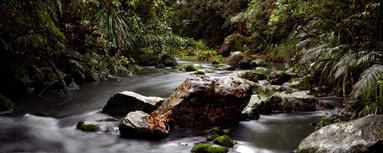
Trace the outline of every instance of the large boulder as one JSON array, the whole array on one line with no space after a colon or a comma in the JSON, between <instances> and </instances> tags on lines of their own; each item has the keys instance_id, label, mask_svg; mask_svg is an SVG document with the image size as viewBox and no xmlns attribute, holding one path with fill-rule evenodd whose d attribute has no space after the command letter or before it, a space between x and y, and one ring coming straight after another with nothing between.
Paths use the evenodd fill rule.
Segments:
<instances>
[{"instance_id":1,"label":"large boulder","mask_svg":"<svg viewBox=\"0 0 383 153\"><path fill-rule=\"evenodd\" d=\"M247 105L252 93L252 87L254 83L250 81L236 77L230 77L212 78L205 76L192 76L182 83L159 108L158 111L161 114L170 111L173 113L172 118L176 124L182 127L192 127L203 128L223 125L236 124L240 119L243 108Z\"/></svg>"},{"instance_id":2,"label":"large boulder","mask_svg":"<svg viewBox=\"0 0 383 153\"><path fill-rule=\"evenodd\" d=\"M251 68L250 61L250 60L244 53L237 51L238 52L233 52L229 57L225 59L225 64L227 64L233 67L234 68L247 69Z\"/></svg>"},{"instance_id":3,"label":"large boulder","mask_svg":"<svg viewBox=\"0 0 383 153\"><path fill-rule=\"evenodd\" d=\"M220 54L225 57L229 56L231 52L238 51L244 51L244 44L247 41L245 37L238 33L233 33L235 34L230 35L224 39L224 41L219 50L219 54Z\"/></svg>"},{"instance_id":4,"label":"large boulder","mask_svg":"<svg viewBox=\"0 0 383 153\"><path fill-rule=\"evenodd\" d=\"M124 116L130 112L133 111L140 110L147 113L150 113L157 109L161 104L164 100L162 98L158 97L146 97L137 93L129 91L124 91L116 94L112 97L109 100L102 110L103 113L113 116Z\"/></svg>"},{"instance_id":5,"label":"large boulder","mask_svg":"<svg viewBox=\"0 0 383 153\"><path fill-rule=\"evenodd\" d=\"M153 116L141 111L133 111L135 112L131 112L125 117L124 117L120 123L119 128L122 137L133 138L137 138L154 139L163 138L169 135L170 133L170 129L167 123L168 122L162 122L160 118L160 116Z\"/></svg>"},{"instance_id":6,"label":"large boulder","mask_svg":"<svg viewBox=\"0 0 383 153\"><path fill-rule=\"evenodd\" d=\"M256 109L262 114L280 113L289 112L295 112L312 111L316 110L316 106L318 101L317 98L311 95L308 95L308 91L298 91L300 92L296 92L289 94L282 92L277 92L270 97L263 101L259 104L252 106Z\"/></svg>"},{"instance_id":7,"label":"large boulder","mask_svg":"<svg viewBox=\"0 0 383 153\"><path fill-rule=\"evenodd\" d=\"M303 140L300 144L297 150L298 153L359 153L375 153L382 152L383 148L383 115L371 115L359 119L348 122L343 122L329 125L324 127L313 133Z\"/></svg>"}]
</instances>

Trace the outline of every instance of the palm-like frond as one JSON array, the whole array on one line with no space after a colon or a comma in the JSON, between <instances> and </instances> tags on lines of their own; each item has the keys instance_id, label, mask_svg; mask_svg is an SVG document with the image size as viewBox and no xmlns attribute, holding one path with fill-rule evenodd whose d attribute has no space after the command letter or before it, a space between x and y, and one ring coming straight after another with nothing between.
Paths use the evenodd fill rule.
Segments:
<instances>
[{"instance_id":1,"label":"palm-like frond","mask_svg":"<svg viewBox=\"0 0 383 153\"><path fill-rule=\"evenodd\" d=\"M331 75L332 73L335 79L339 79L342 76L346 75L355 65L357 60L355 58L355 54L350 54L343 56L335 65L331 71Z\"/></svg>"},{"instance_id":2,"label":"palm-like frond","mask_svg":"<svg viewBox=\"0 0 383 153\"><path fill-rule=\"evenodd\" d=\"M352 92L355 98L362 97L360 96L366 95L370 95L371 91L377 87L377 83L382 75L383 73L383 65L380 65L376 64L365 70L358 81L354 86L353 92Z\"/></svg>"},{"instance_id":3,"label":"palm-like frond","mask_svg":"<svg viewBox=\"0 0 383 153\"><path fill-rule=\"evenodd\" d=\"M371 52L366 54L365 52L360 53L363 54L361 58L359 58L358 62L357 60L357 65L360 66L367 66L371 64L373 64L382 59L383 56L382 53L374 51Z\"/></svg>"},{"instance_id":4,"label":"palm-like frond","mask_svg":"<svg viewBox=\"0 0 383 153\"><path fill-rule=\"evenodd\" d=\"M131 25L128 20L125 19L124 14L121 13L119 6L111 5L112 6L102 8L95 16L95 28L101 31L102 32L106 33L109 40L111 42L118 47L123 47L132 48L134 44L135 39L134 35L130 33L131 29L132 29Z\"/></svg>"}]
</instances>

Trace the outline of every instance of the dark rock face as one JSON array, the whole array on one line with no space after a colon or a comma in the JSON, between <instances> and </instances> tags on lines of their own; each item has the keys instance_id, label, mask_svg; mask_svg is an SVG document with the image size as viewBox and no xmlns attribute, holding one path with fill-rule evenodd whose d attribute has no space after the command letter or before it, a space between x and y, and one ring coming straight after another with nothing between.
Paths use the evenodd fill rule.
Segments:
<instances>
[{"instance_id":1,"label":"dark rock face","mask_svg":"<svg viewBox=\"0 0 383 153\"><path fill-rule=\"evenodd\" d=\"M302 141L297 150L298 153L329 153L327 152L336 153L368 153L375 153L382 152L383 148L383 115L371 115L359 119L348 122L343 122L329 125L324 127L313 133Z\"/></svg>"},{"instance_id":2,"label":"dark rock face","mask_svg":"<svg viewBox=\"0 0 383 153\"><path fill-rule=\"evenodd\" d=\"M219 54L220 54L225 57L229 56L231 52L238 51L244 51L243 45L247 42L245 41L247 41L245 37L238 33L234 33L225 38L223 44L222 44L220 49L219 50Z\"/></svg>"},{"instance_id":3,"label":"dark rock face","mask_svg":"<svg viewBox=\"0 0 383 153\"><path fill-rule=\"evenodd\" d=\"M289 81L293 76L292 74L288 73L287 73L283 71L282 71L277 70L272 72L268 75L267 80L270 81L271 84L276 85L282 85L284 83Z\"/></svg>"},{"instance_id":4,"label":"dark rock face","mask_svg":"<svg viewBox=\"0 0 383 153\"><path fill-rule=\"evenodd\" d=\"M102 110L103 113L108 114L112 116L124 116L130 112L133 111L140 110L147 113L150 113L157 109L157 108L163 101L163 99L159 97L146 97L131 91L123 91L125 92L120 92L116 94L111 98L109 100Z\"/></svg>"},{"instance_id":5,"label":"dark rock face","mask_svg":"<svg viewBox=\"0 0 383 153\"><path fill-rule=\"evenodd\" d=\"M240 52L233 52L227 59L226 57L225 64L227 64L235 68L247 69L251 68L250 61L250 60L244 53Z\"/></svg>"},{"instance_id":6,"label":"dark rock face","mask_svg":"<svg viewBox=\"0 0 383 153\"><path fill-rule=\"evenodd\" d=\"M158 111L161 114L170 111L173 113L172 118L176 125L183 127L191 127L204 128L213 126L234 124L240 120L243 108L247 105L252 94L252 87L254 83L250 81L236 77L211 78L206 76L196 77L198 76L192 76L182 83L159 108Z\"/></svg>"},{"instance_id":7,"label":"dark rock face","mask_svg":"<svg viewBox=\"0 0 383 153\"><path fill-rule=\"evenodd\" d=\"M162 127L159 126L151 127L152 125L150 121L150 115L144 112L140 111L134 111L136 112L131 112L120 122L119 129L122 137L139 138L150 139L154 139L163 138L169 135L170 134L169 127L170 126Z\"/></svg>"},{"instance_id":8,"label":"dark rock face","mask_svg":"<svg viewBox=\"0 0 383 153\"><path fill-rule=\"evenodd\" d=\"M260 105L267 99L267 97L260 95L252 95L250 100L247 106L243 109L242 114L242 120L246 120L259 119L260 116L258 111L257 108Z\"/></svg>"}]
</instances>

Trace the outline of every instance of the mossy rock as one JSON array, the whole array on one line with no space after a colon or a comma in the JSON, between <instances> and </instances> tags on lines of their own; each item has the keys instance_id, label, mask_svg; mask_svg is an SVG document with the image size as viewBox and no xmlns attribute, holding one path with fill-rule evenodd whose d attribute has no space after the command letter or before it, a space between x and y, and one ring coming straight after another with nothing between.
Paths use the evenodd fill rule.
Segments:
<instances>
[{"instance_id":1,"label":"mossy rock","mask_svg":"<svg viewBox=\"0 0 383 153\"><path fill-rule=\"evenodd\" d=\"M15 107L14 103L9 99L1 95L0 96L0 111L13 111L14 107Z\"/></svg>"},{"instance_id":2,"label":"mossy rock","mask_svg":"<svg viewBox=\"0 0 383 153\"><path fill-rule=\"evenodd\" d=\"M240 75L241 78L246 79L251 81L256 82L259 80L264 80L267 76L266 74L256 71L250 71L242 73Z\"/></svg>"},{"instance_id":3,"label":"mossy rock","mask_svg":"<svg viewBox=\"0 0 383 153\"><path fill-rule=\"evenodd\" d=\"M228 152L228 148L218 145L209 143L199 143L194 146L193 147L191 151L191 152L198 153L226 153Z\"/></svg>"},{"instance_id":4,"label":"mossy rock","mask_svg":"<svg viewBox=\"0 0 383 153\"><path fill-rule=\"evenodd\" d=\"M230 129L222 129L217 127L213 127L215 128L212 128L208 130L204 131L205 132L207 136L207 140L209 141L213 141L216 138L220 136L229 134L230 133Z\"/></svg>"},{"instance_id":5,"label":"mossy rock","mask_svg":"<svg viewBox=\"0 0 383 153\"><path fill-rule=\"evenodd\" d=\"M221 136L220 136L214 139L213 142L213 143L226 147L230 148L234 146L234 141L232 140L231 139L229 136L225 135Z\"/></svg>"},{"instance_id":6,"label":"mossy rock","mask_svg":"<svg viewBox=\"0 0 383 153\"><path fill-rule=\"evenodd\" d=\"M87 132L96 132L100 130L100 128L98 124L94 122L86 121L81 121L77 124L76 128L82 131Z\"/></svg>"},{"instance_id":7,"label":"mossy rock","mask_svg":"<svg viewBox=\"0 0 383 153\"><path fill-rule=\"evenodd\" d=\"M266 64L265 60L261 59L254 59L256 60L252 60L251 63L250 61L251 67L255 68L258 67L267 66L267 62Z\"/></svg>"},{"instance_id":8,"label":"mossy rock","mask_svg":"<svg viewBox=\"0 0 383 153\"><path fill-rule=\"evenodd\" d=\"M196 75L205 75L205 71L201 70L197 70L197 71L193 73Z\"/></svg>"},{"instance_id":9,"label":"mossy rock","mask_svg":"<svg viewBox=\"0 0 383 153\"><path fill-rule=\"evenodd\" d=\"M160 63L164 65L165 66L169 67L176 66L177 64L177 60L172 56L168 54L166 54L162 56L160 60Z\"/></svg>"},{"instance_id":10,"label":"mossy rock","mask_svg":"<svg viewBox=\"0 0 383 153\"><path fill-rule=\"evenodd\" d=\"M187 72L196 71L197 71L197 69L194 65L190 64L187 64L182 66L182 70Z\"/></svg>"}]
</instances>

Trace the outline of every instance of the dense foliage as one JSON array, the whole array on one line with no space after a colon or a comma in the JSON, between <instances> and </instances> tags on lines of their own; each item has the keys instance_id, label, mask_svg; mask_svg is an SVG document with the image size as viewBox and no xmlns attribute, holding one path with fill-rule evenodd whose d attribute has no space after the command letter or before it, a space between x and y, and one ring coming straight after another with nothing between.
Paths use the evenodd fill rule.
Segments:
<instances>
[{"instance_id":1,"label":"dense foliage","mask_svg":"<svg viewBox=\"0 0 383 153\"><path fill-rule=\"evenodd\" d=\"M332 94L347 97L351 100L360 101L365 108L355 111L363 114L383 112L382 92L383 56L383 10L382 1L378 0L361 1L355 0L338 0L334 1L318 0L157 0L40 0L29 1L9 0L0 2L0 44L1 54L0 58L1 84L0 93L9 96L25 94L27 87L33 87L38 94L49 88L63 88L62 80L68 84L105 79L111 74L125 75L137 68L135 65L158 65L175 66L175 56L186 59L203 60L218 62L223 60L218 55L225 49L225 45L234 42L230 51L242 51L257 57L263 57L272 62L283 62L304 70L301 75L312 74L312 82L320 91L328 91Z\"/></svg>"}]
</instances>

